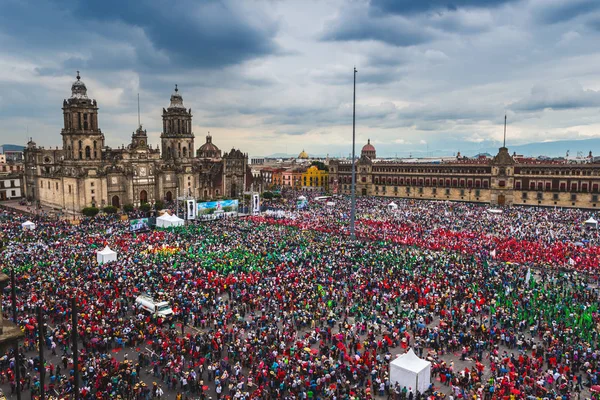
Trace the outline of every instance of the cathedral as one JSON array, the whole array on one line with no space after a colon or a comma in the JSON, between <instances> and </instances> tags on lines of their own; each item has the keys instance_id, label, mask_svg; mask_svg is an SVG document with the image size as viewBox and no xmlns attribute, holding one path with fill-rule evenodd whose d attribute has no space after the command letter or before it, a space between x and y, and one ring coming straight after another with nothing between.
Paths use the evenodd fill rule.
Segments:
<instances>
[{"instance_id":1,"label":"cathedral","mask_svg":"<svg viewBox=\"0 0 600 400\"><path fill-rule=\"evenodd\" d=\"M192 128L192 111L184 106L183 99L176 84L168 108L162 110L163 123L160 148L153 148L148 142L147 132L140 125L132 135L130 145L114 149L106 146L104 134L99 127L97 101L87 96L87 89L78 72L76 80L72 85L70 98L63 101L63 111L62 148L48 149L38 146L31 138L24 152L26 196L40 206L50 207L66 213L76 213L89 206L102 207L111 205L119 208L126 204L137 206L144 203L152 204L158 200L171 201L179 196L194 198L200 201L222 198L240 198L251 186L252 178L247 155L236 149L224 154L212 141L210 134L206 137L206 142L196 150L194 144L195 137Z\"/></svg>"}]
</instances>

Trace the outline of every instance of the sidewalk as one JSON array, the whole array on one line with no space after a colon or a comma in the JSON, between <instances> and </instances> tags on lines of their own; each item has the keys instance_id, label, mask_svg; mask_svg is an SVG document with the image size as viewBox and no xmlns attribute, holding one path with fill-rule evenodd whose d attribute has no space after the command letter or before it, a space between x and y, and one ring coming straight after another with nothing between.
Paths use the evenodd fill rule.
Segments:
<instances>
[{"instance_id":1,"label":"sidewalk","mask_svg":"<svg viewBox=\"0 0 600 400\"><path fill-rule=\"evenodd\" d=\"M0 207L7 209L12 210L28 215L32 217L37 216L53 217L60 218L71 217L73 216L63 214L49 207L43 207L36 209L34 205L23 205L19 204L19 200L9 200L0 202Z\"/></svg>"}]
</instances>

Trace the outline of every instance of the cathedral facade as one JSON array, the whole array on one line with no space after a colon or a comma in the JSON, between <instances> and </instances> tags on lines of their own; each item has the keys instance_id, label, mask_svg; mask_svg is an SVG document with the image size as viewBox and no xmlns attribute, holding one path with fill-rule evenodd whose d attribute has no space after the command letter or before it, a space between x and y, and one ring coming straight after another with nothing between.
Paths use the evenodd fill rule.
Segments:
<instances>
[{"instance_id":1,"label":"cathedral facade","mask_svg":"<svg viewBox=\"0 0 600 400\"><path fill-rule=\"evenodd\" d=\"M251 187L252 175L248 166L248 155L236 149L224 154L212 143L212 136L208 135L204 144L197 151L194 146L195 137L192 128L192 110L185 108L182 97L177 87L171 96L169 107L162 111L163 123L160 148L153 148L148 142L147 132L140 125L132 135L130 145L114 149L106 146L104 135L99 127L97 100L88 98L87 89L78 72L77 79L72 85L70 98L63 101L63 111L62 148L48 149L38 146L32 139L28 142L24 153L25 171L24 175L26 196L36 204L69 213L78 213L85 207L93 206L100 207L111 205L119 208L126 204L138 206L144 203L152 204L158 200L169 201L182 196L203 200L211 200L219 198L239 198Z\"/></svg>"}]
</instances>

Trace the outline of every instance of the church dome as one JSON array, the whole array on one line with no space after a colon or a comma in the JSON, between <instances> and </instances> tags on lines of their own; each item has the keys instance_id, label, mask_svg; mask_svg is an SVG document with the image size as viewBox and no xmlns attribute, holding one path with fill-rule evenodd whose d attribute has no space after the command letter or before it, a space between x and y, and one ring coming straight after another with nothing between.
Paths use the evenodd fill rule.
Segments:
<instances>
[{"instance_id":1,"label":"church dome","mask_svg":"<svg viewBox=\"0 0 600 400\"><path fill-rule=\"evenodd\" d=\"M217 146L212 143L212 137L210 134L206 136L206 141L198 150L196 155L200 158L217 158L221 157L221 150Z\"/></svg>"},{"instance_id":2,"label":"church dome","mask_svg":"<svg viewBox=\"0 0 600 400\"><path fill-rule=\"evenodd\" d=\"M365 156L371 159L375 159L376 157L376 150L374 146L370 144L370 139L368 139L368 144L364 145L361 152L361 156Z\"/></svg>"},{"instance_id":3,"label":"church dome","mask_svg":"<svg viewBox=\"0 0 600 400\"><path fill-rule=\"evenodd\" d=\"M86 86L82 80L81 82L79 71L77 71L77 77L76 75L77 80L72 84L72 94L71 98L83 99L87 99L87 90Z\"/></svg>"},{"instance_id":4,"label":"church dome","mask_svg":"<svg viewBox=\"0 0 600 400\"><path fill-rule=\"evenodd\" d=\"M301 153L299 154L298 158L301 159L308 159L309 157L308 153L306 153L304 149L303 149Z\"/></svg>"},{"instance_id":5,"label":"church dome","mask_svg":"<svg viewBox=\"0 0 600 400\"><path fill-rule=\"evenodd\" d=\"M176 108L185 109L183 102L182 96L178 93L178 88L176 84L175 86L174 93L171 95L169 108Z\"/></svg>"}]
</instances>

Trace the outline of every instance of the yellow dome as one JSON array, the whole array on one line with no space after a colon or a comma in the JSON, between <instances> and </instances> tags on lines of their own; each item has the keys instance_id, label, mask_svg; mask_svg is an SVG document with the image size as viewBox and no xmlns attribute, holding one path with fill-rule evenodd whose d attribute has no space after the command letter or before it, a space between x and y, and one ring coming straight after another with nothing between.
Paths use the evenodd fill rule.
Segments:
<instances>
[{"instance_id":1,"label":"yellow dome","mask_svg":"<svg viewBox=\"0 0 600 400\"><path fill-rule=\"evenodd\" d=\"M309 157L309 156L303 149L302 151L299 155L298 158L301 159L308 159Z\"/></svg>"}]
</instances>

